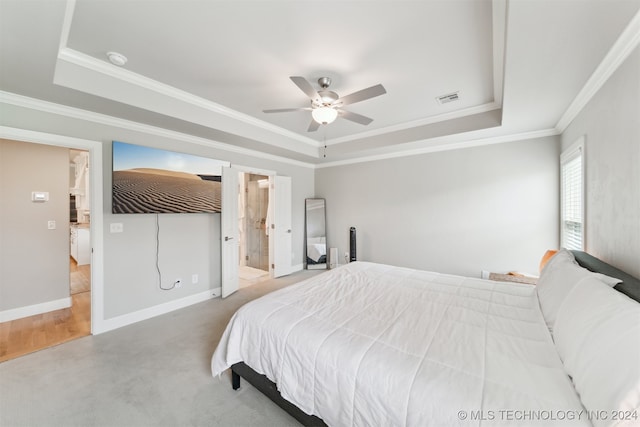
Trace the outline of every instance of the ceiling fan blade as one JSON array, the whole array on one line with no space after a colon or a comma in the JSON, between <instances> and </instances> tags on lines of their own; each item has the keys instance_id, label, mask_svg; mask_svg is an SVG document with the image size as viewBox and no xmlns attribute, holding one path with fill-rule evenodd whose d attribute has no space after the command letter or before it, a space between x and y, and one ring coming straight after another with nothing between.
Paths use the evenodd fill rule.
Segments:
<instances>
[{"instance_id":1,"label":"ceiling fan blade","mask_svg":"<svg viewBox=\"0 0 640 427\"><path fill-rule=\"evenodd\" d=\"M362 101L385 94L386 91L382 84L379 84L356 92L355 92L340 98L334 102L334 105L346 105L351 104Z\"/></svg>"},{"instance_id":2,"label":"ceiling fan blade","mask_svg":"<svg viewBox=\"0 0 640 427\"><path fill-rule=\"evenodd\" d=\"M343 118L363 125L368 125L374 120L370 118L359 114L344 110L338 110L339 115Z\"/></svg>"},{"instance_id":3,"label":"ceiling fan blade","mask_svg":"<svg viewBox=\"0 0 640 427\"><path fill-rule=\"evenodd\" d=\"M317 91L313 87L304 77L298 76L290 76L290 78L310 99L315 100L319 98Z\"/></svg>"},{"instance_id":4,"label":"ceiling fan blade","mask_svg":"<svg viewBox=\"0 0 640 427\"><path fill-rule=\"evenodd\" d=\"M275 109L263 110L263 113L280 113L285 112L304 111L308 111L312 109L310 108L285 108L281 109Z\"/></svg>"},{"instance_id":5,"label":"ceiling fan blade","mask_svg":"<svg viewBox=\"0 0 640 427\"><path fill-rule=\"evenodd\" d=\"M313 132L317 131L320 125L320 124L313 119L312 119L309 125L307 132Z\"/></svg>"}]
</instances>

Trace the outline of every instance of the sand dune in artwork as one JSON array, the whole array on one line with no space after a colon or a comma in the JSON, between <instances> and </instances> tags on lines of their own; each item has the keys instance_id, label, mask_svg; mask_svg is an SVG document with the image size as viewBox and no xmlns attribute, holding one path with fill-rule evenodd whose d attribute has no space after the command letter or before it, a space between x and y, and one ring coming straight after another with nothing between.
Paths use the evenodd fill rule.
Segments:
<instances>
[{"instance_id":1,"label":"sand dune in artwork","mask_svg":"<svg viewBox=\"0 0 640 427\"><path fill-rule=\"evenodd\" d=\"M127 171L133 172L154 174L157 175L170 176L188 179L193 179L200 180L199 175L194 174L185 172L175 171L161 169L147 168L134 168Z\"/></svg>"},{"instance_id":2,"label":"sand dune in artwork","mask_svg":"<svg viewBox=\"0 0 640 427\"><path fill-rule=\"evenodd\" d=\"M143 168L113 172L113 213L208 213L221 211L221 182L203 180L198 176L193 174L155 169L146 169Z\"/></svg>"}]
</instances>

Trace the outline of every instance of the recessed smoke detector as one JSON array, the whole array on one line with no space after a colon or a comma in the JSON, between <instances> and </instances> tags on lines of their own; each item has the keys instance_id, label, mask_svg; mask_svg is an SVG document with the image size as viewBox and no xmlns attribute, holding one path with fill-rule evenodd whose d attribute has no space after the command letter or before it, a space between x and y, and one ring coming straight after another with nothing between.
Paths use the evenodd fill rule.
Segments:
<instances>
[{"instance_id":1,"label":"recessed smoke detector","mask_svg":"<svg viewBox=\"0 0 640 427\"><path fill-rule=\"evenodd\" d=\"M457 91L452 93L436 97L436 99L439 104L443 104L459 100L459 91Z\"/></svg>"},{"instance_id":2,"label":"recessed smoke detector","mask_svg":"<svg viewBox=\"0 0 640 427\"><path fill-rule=\"evenodd\" d=\"M109 52L108 51L107 56L111 63L118 66L123 66L127 63L127 58L123 55L119 53L115 52Z\"/></svg>"}]
</instances>

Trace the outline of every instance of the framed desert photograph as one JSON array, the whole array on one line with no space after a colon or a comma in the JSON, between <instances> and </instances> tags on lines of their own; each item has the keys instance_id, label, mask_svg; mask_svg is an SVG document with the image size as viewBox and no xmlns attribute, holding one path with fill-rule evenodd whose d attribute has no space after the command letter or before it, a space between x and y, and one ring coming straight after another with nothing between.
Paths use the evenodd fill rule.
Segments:
<instances>
[{"instance_id":1,"label":"framed desert photograph","mask_svg":"<svg viewBox=\"0 0 640 427\"><path fill-rule=\"evenodd\" d=\"M221 209L221 180L222 168L227 162L204 157L113 141L112 204L112 214L203 213L219 213Z\"/></svg>"}]
</instances>

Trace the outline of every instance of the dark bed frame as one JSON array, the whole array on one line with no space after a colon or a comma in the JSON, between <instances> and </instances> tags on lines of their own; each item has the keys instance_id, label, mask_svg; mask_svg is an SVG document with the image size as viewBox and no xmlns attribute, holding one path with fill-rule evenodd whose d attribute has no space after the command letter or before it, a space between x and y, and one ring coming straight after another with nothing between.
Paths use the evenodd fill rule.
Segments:
<instances>
[{"instance_id":1,"label":"dark bed frame","mask_svg":"<svg viewBox=\"0 0 640 427\"><path fill-rule=\"evenodd\" d=\"M258 373L242 361L231 366L232 374L232 386L234 390L240 389L240 379L242 377L298 421L303 425L308 426L327 426L324 421L316 416L307 414L293 404L282 397L275 383L271 381L264 375ZM624 281L613 288L628 296L636 301L640 302L640 280L582 251L571 251L579 265L593 272L598 272Z\"/></svg>"},{"instance_id":2,"label":"dark bed frame","mask_svg":"<svg viewBox=\"0 0 640 427\"><path fill-rule=\"evenodd\" d=\"M231 366L232 374L232 386L234 390L240 389L240 377L244 378L257 389L297 420L304 426L323 427L328 427L322 420L316 416L307 414L293 404L282 397L275 383L271 381L264 375L259 374L243 362L239 362Z\"/></svg>"}]
</instances>

